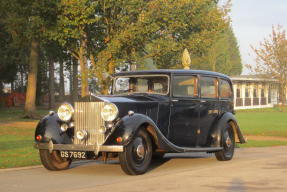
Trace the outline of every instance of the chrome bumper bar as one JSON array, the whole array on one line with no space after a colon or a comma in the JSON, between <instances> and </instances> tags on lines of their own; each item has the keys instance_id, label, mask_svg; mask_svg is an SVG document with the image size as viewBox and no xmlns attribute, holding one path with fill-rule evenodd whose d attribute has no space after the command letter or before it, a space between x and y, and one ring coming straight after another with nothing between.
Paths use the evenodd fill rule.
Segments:
<instances>
[{"instance_id":1,"label":"chrome bumper bar","mask_svg":"<svg viewBox=\"0 0 287 192\"><path fill-rule=\"evenodd\" d=\"M38 149L47 149L51 152L50 153L54 150L59 150L76 151L92 151L97 153L100 152L122 152L124 151L124 147L121 145L88 145L62 144L54 144L50 141L49 143L38 143L34 144L34 147Z\"/></svg>"}]
</instances>

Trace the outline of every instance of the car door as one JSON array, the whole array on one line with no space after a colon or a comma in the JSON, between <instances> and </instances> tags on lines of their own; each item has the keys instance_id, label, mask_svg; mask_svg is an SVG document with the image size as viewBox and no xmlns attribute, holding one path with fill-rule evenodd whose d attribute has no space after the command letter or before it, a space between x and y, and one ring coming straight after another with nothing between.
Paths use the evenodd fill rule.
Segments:
<instances>
[{"instance_id":1,"label":"car door","mask_svg":"<svg viewBox=\"0 0 287 192\"><path fill-rule=\"evenodd\" d=\"M204 76L200 76L199 82L200 90L200 132L198 135L198 143L200 147L208 147L210 144L211 138L210 140L211 129L214 124L215 124L218 117L219 111L218 87L218 79L215 77Z\"/></svg>"},{"instance_id":2,"label":"car door","mask_svg":"<svg viewBox=\"0 0 287 192\"><path fill-rule=\"evenodd\" d=\"M172 83L172 95L170 103L170 109L171 113L170 117L169 140L173 143L178 146L185 147L192 147L196 146L197 142L197 138L196 134L199 127L199 113L200 101L198 95L198 88L197 84L198 80L197 76L185 75L179 76L173 76Z\"/></svg>"}]
</instances>

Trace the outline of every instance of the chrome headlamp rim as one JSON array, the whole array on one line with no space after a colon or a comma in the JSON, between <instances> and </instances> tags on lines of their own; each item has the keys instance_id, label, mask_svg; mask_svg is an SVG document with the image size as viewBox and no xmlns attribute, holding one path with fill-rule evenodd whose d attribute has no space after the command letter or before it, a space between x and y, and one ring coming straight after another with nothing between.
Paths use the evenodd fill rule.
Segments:
<instances>
[{"instance_id":1,"label":"chrome headlamp rim","mask_svg":"<svg viewBox=\"0 0 287 192\"><path fill-rule=\"evenodd\" d=\"M101 116L103 120L108 122L113 121L118 117L119 112L118 108L115 104L111 103L106 103L102 109L101 112Z\"/></svg>"},{"instance_id":2,"label":"chrome headlamp rim","mask_svg":"<svg viewBox=\"0 0 287 192\"><path fill-rule=\"evenodd\" d=\"M64 103L60 105L57 111L58 116L60 119L61 120L65 122L67 122L71 120L73 116L74 112L74 110L73 106L69 103Z\"/></svg>"}]
</instances>

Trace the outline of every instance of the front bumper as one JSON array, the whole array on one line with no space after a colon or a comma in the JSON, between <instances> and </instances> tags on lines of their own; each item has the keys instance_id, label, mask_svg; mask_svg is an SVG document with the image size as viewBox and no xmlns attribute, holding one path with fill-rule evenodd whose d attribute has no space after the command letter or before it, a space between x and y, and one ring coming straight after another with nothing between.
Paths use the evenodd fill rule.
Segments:
<instances>
[{"instance_id":1,"label":"front bumper","mask_svg":"<svg viewBox=\"0 0 287 192\"><path fill-rule=\"evenodd\" d=\"M92 151L96 153L96 154L99 152L123 152L124 150L124 146L120 145L87 145L69 144L52 144L54 143L50 141L49 143L38 143L34 144L34 147L38 149L48 149L50 153L54 150L58 150L77 151Z\"/></svg>"}]
</instances>

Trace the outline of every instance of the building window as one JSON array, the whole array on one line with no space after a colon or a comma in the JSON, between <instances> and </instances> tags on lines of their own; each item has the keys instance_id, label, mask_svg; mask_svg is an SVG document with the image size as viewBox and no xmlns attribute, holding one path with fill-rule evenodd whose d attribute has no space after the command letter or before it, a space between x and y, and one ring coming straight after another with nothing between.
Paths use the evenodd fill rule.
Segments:
<instances>
[{"instance_id":1,"label":"building window","mask_svg":"<svg viewBox=\"0 0 287 192\"><path fill-rule=\"evenodd\" d=\"M256 98L257 98L257 89L255 87L253 90L253 97Z\"/></svg>"},{"instance_id":2,"label":"building window","mask_svg":"<svg viewBox=\"0 0 287 192\"><path fill-rule=\"evenodd\" d=\"M241 93L239 88L237 88L236 92L236 96L237 98L241 98L241 94L240 96Z\"/></svg>"},{"instance_id":3,"label":"building window","mask_svg":"<svg viewBox=\"0 0 287 192\"><path fill-rule=\"evenodd\" d=\"M261 98L264 98L265 96L264 89L261 89Z\"/></svg>"},{"instance_id":4,"label":"building window","mask_svg":"<svg viewBox=\"0 0 287 192\"><path fill-rule=\"evenodd\" d=\"M245 98L249 98L249 89L247 88L245 88Z\"/></svg>"}]
</instances>

